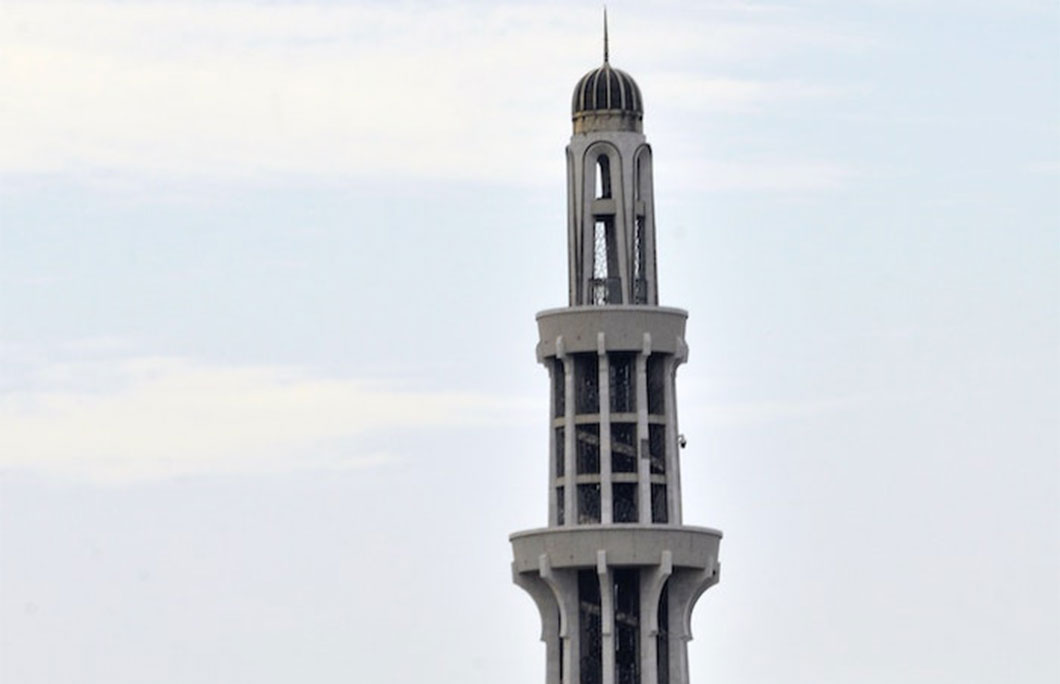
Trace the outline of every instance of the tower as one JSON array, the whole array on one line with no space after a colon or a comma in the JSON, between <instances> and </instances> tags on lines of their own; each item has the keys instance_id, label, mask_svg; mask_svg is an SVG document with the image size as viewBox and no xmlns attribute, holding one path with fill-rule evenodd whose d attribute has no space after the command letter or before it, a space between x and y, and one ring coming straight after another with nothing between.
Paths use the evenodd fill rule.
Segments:
<instances>
[{"instance_id":1,"label":"tower","mask_svg":"<svg viewBox=\"0 0 1060 684\"><path fill-rule=\"evenodd\" d=\"M675 384L675 369L688 358L684 335L686 311L658 306L651 150L642 132L643 104L639 88L628 74L610 66L605 15L603 64L578 80L572 99L573 134L567 148L569 307L539 312L537 358L549 370L551 385L548 527L513 533L513 580L531 595L540 613L547 657L546 684L689 684L687 655L692 609L701 594L718 581L720 531L682 524Z\"/></svg>"}]
</instances>

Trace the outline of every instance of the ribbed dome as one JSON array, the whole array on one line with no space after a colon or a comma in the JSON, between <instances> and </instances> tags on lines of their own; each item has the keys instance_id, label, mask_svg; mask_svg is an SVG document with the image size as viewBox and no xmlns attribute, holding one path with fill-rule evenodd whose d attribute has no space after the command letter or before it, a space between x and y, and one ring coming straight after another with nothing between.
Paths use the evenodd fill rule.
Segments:
<instances>
[{"instance_id":1,"label":"ribbed dome","mask_svg":"<svg viewBox=\"0 0 1060 684\"><path fill-rule=\"evenodd\" d=\"M643 114L643 105L640 91L634 80L625 72L611 67L606 60L603 65L585 74L578 82L574 90L572 101L572 116L576 118L581 114L607 112L633 114L639 120Z\"/></svg>"}]
</instances>

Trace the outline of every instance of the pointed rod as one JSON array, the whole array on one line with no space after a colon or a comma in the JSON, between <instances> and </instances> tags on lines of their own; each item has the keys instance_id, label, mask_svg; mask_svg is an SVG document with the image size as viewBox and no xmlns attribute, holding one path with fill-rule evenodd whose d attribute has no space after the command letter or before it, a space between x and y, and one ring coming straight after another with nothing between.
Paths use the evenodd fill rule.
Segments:
<instances>
[{"instance_id":1,"label":"pointed rod","mask_svg":"<svg viewBox=\"0 0 1060 684\"><path fill-rule=\"evenodd\" d=\"M604 62L605 64L609 62L608 28L607 21L607 10L605 4L604 9Z\"/></svg>"}]
</instances>

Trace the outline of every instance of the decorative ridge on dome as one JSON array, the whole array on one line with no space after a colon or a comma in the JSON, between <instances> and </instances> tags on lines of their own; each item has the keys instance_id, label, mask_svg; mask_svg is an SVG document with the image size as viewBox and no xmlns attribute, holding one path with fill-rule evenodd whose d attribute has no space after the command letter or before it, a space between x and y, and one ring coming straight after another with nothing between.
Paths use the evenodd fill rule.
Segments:
<instances>
[{"instance_id":1,"label":"decorative ridge on dome","mask_svg":"<svg viewBox=\"0 0 1060 684\"><path fill-rule=\"evenodd\" d=\"M605 62L605 64L585 74L578 82L575 88L572 101L572 116L580 113L610 110L634 113L640 115L644 114L641 94L638 86L629 74L612 66Z\"/></svg>"}]
</instances>

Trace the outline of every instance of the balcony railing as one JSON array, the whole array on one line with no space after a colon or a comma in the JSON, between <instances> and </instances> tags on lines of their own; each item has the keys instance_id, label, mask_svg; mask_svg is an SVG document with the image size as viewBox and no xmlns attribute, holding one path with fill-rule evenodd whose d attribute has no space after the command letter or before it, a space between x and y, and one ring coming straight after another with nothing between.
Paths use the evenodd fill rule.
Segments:
<instances>
[{"instance_id":1,"label":"balcony railing","mask_svg":"<svg viewBox=\"0 0 1060 684\"><path fill-rule=\"evenodd\" d=\"M595 305L614 304L622 304L621 278L615 277L609 277L607 278L595 278L590 280L591 296L591 303Z\"/></svg>"},{"instance_id":2,"label":"balcony railing","mask_svg":"<svg viewBox=\"0 0 1060 684\"><path fill-rule=\"evenodd\" d=\"M646 278L636 278L634 281L633 304L648 304L648 284Z\"/></svg>"}]
</instances>

